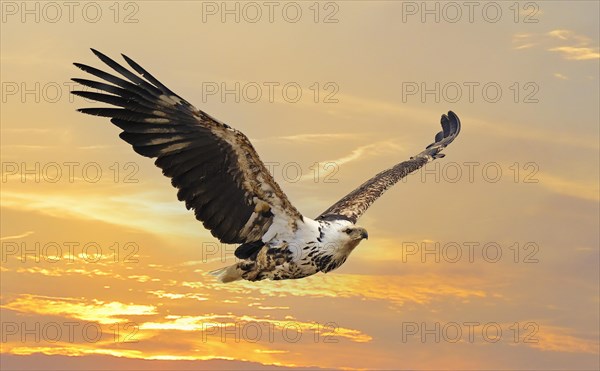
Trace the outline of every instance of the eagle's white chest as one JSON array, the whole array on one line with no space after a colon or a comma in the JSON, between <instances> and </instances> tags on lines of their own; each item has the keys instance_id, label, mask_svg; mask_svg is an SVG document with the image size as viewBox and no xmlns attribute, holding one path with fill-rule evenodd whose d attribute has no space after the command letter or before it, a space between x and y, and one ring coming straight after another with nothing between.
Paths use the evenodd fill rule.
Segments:
<instances>
[{"instance_id":1,"label":"eagle's white chest","mask_svg":"<svg viewBox=\"0 0 600 371\"><path fill-rule=\"evenodd\" d=\"M274 278L277 279L278 273L286 276L291 273L292 277L285 278L302 278L320 272L326 273L338 267L344 263L354 246L349 246L343 235L339 233L340 229L353 224L346 220L326 221L315 221L306 217L304 222L292 237L287 239L281 238L275 238L267 244L270 248L283 249L289 252L288 259L274 273Z\"/></svg>"}]
</instances>

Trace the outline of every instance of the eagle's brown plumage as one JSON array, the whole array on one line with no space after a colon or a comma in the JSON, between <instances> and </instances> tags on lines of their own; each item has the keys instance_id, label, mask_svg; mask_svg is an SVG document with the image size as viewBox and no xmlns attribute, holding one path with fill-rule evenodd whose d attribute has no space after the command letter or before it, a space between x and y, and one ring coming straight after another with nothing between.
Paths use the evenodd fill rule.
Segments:
<instances>
[{"instance_id":1,"label":"eagle's brown plumage","mask_svg":"<svg viewBox=\"0 0 600 371\"><path fill-rule=\"evenodd\" d=\"M267 231L276 218L280 218L293 229L302 215L294 208L266 168L248 139L244 134L202 112L166 87L131 59L123 55L125 60L142 78L103 54L92 49L95 55L126 79L115 76L83 64L75 63L77 67L112 84L76 78L74 81L103 92L74 91L73 94L98 101L108 103L121 108L85 108L78 110L84 113L112 118L111 122L123 130L119 137L132 145L136 152L147 157L156 158L155 164L170 178L174 187L178 188L178 199L185 202L187 208L194 210L196 216L212 234L224 243L244 243L259 240Z\"/></svg>"},{"instance_id":2,"label":"eagle's brown plumage","mask_svg":"<svg viewBox=\"0 0 600 371\"><path fill-rule=\"evenodd\" d=\"M372 203L376 200L388 189L409 174L422 167L434 159L445 156L440 152L458 136L461 127L460 121L457 115L451 111L446 115L442 115L441 119L442 131L435 136L435 142L431 144L423 151L409 160L400 163L389 169L382 171L364 183L324 211L317 219L322 219L332 216L341 216L353 223L367 210Z\"/></svg>"}]
</instances>

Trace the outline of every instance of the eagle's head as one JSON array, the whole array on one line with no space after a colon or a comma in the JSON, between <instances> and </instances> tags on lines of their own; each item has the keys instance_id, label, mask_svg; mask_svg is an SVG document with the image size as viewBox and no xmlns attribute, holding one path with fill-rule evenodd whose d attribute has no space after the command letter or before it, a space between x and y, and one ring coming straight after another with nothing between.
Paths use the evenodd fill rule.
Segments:
<instances>
[{"instance_id":1,"label":"eagle's head","mask_svg":"<svg viewBox=\"0 0 600 371\"><path fill-rule=\"evenodd\" d=\"M368 239L368 233L365 228L358 226L352 225L347 226L343 226L339 231L340 238L343 242L343 246L351 251L353 249L364 239Z\"/></svg>"},{"instance_id":2,"label":"eagle's head","mask_svg":"<svg viewBox=\"0 0 600 371\"><path fill-rule=\"evenodd\" d=\"M337 218L331 217L328 219L322 217L323 221L319 220L319 231L321 235L319 240L326 249L332 249L341 255L346 256L364 239L368 239L368 233L366 229L362 227L354 225L351 221L343 218Z\"/></svg>"},{"instance_id":3,"label":"eagle's head","mask_svg":"<svg viewBox=\"0 0 600 371\"><path fill-rule=\"evenodd\" d=\"M350 226L342 228L342 232L346 234L350 239L351 240L357 240L368 239L368 233L366 229L362 227L352 225L354 226Z\"/></svg>"},{"instance_id":4,"label":"eagle's head","mask_svg":"<svg viewBox=\"0 0 600 371\"><path fill-rule=\"evenodd\" d=\"M320 257L316 258L317 267L319 271L326 273L338 267L343 264L351 253L363 239L368 239L368 234L365 228L353 224L350 220L338 218L323 221L319 221L318 231L320 235L317 239L321 244L319 252Z\"/></svg>"}]
</instances>

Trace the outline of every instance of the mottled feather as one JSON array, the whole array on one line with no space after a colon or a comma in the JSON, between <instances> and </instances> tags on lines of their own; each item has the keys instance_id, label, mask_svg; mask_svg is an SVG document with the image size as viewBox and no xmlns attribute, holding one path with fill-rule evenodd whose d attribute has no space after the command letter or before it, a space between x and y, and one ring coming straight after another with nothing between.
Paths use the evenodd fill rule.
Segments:
<instances>
[{"instance_id":1,"label":"mottled feather","mask_svg":"<svg viewBox=\"0 0 600 371\"><path fill-rule=\"evenodd\" d=\"M424 166L429 162L437 158L443 157L442 150L456 138L460 131L460 119L451 111L446 115L442 115L441 121L442 131L436 134L434 143L427 146L425 150L408 160L400 163L389 169L382 171L362 184L330 207L318 216L316 220L324 220L334 218L343 218L355 223L362 214L388 189L409 174Z\"/></svg>"},{"instance_id":2,"label":"mottled feather","mask_svg":"<svg viewBox=\"0 0 600 371\"><path fill-rule=\"evenodd\" d=\"M194 107L184 99L174 93L131 59L123 56L133 72L100 52L91 49L98 58L122 77L117 76L83 64L75 63L77 67L103 80L102 82L83 79L72 79L80 84L99 90L99 92L74 91L73 94L114 106L119 108L85 108L78 110L84 113L111 118L111 122L123 130L120 137L131 145L136 152L147 157L156 158L155 164L163 170L163 174L171 178L173 186L179 190L177 195L213 235L225 243L251 243L260 239L278 218L292 231L302 216L289 201L266 168L248 139L245 135Z\"/></svg>"}]
</instances>

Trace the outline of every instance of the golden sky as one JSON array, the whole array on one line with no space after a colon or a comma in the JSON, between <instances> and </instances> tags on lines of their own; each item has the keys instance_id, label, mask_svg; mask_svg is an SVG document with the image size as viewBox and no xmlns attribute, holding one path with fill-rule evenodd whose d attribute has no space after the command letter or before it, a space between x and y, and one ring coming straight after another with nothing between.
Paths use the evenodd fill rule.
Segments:
<instances>
[{"instance_id":1,"label":"golden sky","mask_svg":"<svg viewBox=\"0 0 600 371\"><path fill-rule=\"evenodd\" d=\"M1 154L2 158L0 306L2 368L54 368L93 369L102 366L141 369L234 369L323 367L341 369L525 369L599 369L599 291L599 3L591 1L473 2L473 7L445 2L341 1L254 2L144 1L122 2L1 2ZM445 151L447 156L396 185L358 221L370 235L339 270L296 281L219 284L206 272L234 262L234 246L220 245L176 198L176 192L151 161L134 153L107 119L83 116L74 109L96 105L68 94L78 88L69 78L87 76L72 65L74 61L101 67L90 46L116 59L126 53L190 103L246 133L294 205L305 215L312 218L370 176L421 151L439 129L439 116L451 108L464 123L460 137Z\"/></svg>"}]
</instances>

